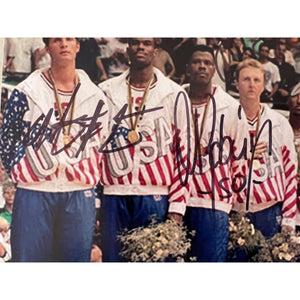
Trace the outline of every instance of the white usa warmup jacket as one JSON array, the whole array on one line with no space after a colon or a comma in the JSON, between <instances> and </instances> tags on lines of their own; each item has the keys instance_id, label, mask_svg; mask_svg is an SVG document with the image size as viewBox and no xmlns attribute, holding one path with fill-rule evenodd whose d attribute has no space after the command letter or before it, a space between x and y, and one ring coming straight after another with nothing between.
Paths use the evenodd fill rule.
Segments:
<instances>
[{"instance_id":1,"label":"white usa warmup jacket","mask_svg":"<svg viewBox=\"0 0 300 300\"><path fill-rule=\"evenodd\" d=\"M235 194L232 190L233 175L232 174L232 165L233 155L236 154L236 146L243 139L240 135L238 112L239 102L234 99L219 86L213 85L214 92L208 103L208 109L201 139L201 143L205 150L201 157L193 161L194 170L193 171L193 179L191 185L191 196L187 204L189 207L199 207L220 210L229 213L234 203ZM193 119L197 118L198 128L198 135L200 139L200 129L205 109L205 105L198 106L193 104ZM189 92L189 83L183 86Z\"/></svg>"},{"instance_id":2,"label":"white usa warmup jacket","mask_svg":"<svg viewBox=\"0 0 300 300\"><path fill-rule=\"evenodd\" d=\"M93 84L85 72L81 70L77 70L81 85L76 96L73 122L71 129L71 135L77 138L68 149L64 149L61 125L55 115L55 98L52 84L48 81L42 70L37 70L15 88L5 108L4 121L1 132L0 153L3 164L7 172L15 183L21 188L51 192L61 192L88 189L96 185L100 177L100 163L102 155L99 151L101 146L108 134L109 114L105 97L97 86ZM59 91L61 99L69 101L72 92Z\"/></svg>"},{"instance_id":3,"label":"white usa warmup jacket","mask_svg":"<svg viewBox=\"0 0 300 300\"><path fill-rule=\"evenodd\" d=\"M287 119L279 113L274 111L264 104L261 104L263 108L261 113L260 126L261 134L258 140L264 142L268 145L268 151L263 153L263 157L259 159L259 168L251 167L251 141L250 134L255 134L257 121L252 123L248 122L242 109L241 112L241 117L244 122L244 126L240 126L240 130L244 132L243 134L247 139L247 150L248 158L244 163L241 161L234 163L233 171L236 177L235 188L237 192L237 199L234 206L234 210L243 211L256 212L270 207L278 202L282 202L282 225L295 226L295 220L297 200L297 181L296 177L297 167L297 159L293 139L293 131ZM248 211L246 206L247 201L248 196Z\"/></svg>"},{"instance_id":4,"label":"white usa warmup jacket","mask_svg":"<svg viewBox=\"0 0 300 300\"><path fill-rule=\"evenodd\" d=\"M146 102L146 110L139 121L137 130L140 134L141 140L135 146L130 145L127 136L131 128L129 118L125 118L119 125L108 147L112 152L106 154L103 161L101 182L104 187L104 193L114 195L168 195L170 204L169 211L184 214L187 201L189 197L189 184L191 177L188 173L189 164L187 159L192 158L193 144L193 131L190 116L190 103L185 91L177 84L164 76L158 69L154 68L156 82L151 85ZM128 103L127 96L128 92L127 79L130 71L126 71L122 75L103 82L99 86L111 101L114 108L114 116Z\"/></svg>"}]
</instances>

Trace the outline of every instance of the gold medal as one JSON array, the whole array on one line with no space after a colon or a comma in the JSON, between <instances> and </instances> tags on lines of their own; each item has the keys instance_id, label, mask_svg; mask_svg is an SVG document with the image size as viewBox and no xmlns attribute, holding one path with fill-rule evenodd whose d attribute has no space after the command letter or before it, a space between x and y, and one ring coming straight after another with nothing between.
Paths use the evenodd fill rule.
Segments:
<instances>
[{"instance_id":1,"label":"gold medal","mask_svg":"<svg viewBox=\"0 0 300 300\"><path fill-rule=\"evenodd\" d=\"M135 130L131 130L128 134L127 139L128 137L129 142L132 144L137 143L135 142L139 141L139 135Z\"/></svg>"},{"instance_id":2,"label":"gold medal","mask_svg":"<svg viewBox=\"0 0 300 300\"><path fill-rule=\"evenodd\" d=\"M260 167L260 163L258 159L254 159L253 162L253 168L254 170L258 170Z\"/></svg>"},{"instance_id":3,"label":"gold medal","mask_svg":"<svg viewBox=\"0 0 300 300\"><path fill-rule=\"evenodd\" d=\"M64 145L68 145L71 141L72 139L70 135L64 135L63 138Z\"/></svg>"}]
</instances>

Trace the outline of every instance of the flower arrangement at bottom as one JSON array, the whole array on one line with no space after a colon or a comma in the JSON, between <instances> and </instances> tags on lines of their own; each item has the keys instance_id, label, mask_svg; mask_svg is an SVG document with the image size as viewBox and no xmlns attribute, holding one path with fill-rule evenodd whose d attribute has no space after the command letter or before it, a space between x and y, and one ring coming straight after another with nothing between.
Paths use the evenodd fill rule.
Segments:
<instances>
[{"instance_id":1,"label":"flower arrangement at bottom","mask_svg":"<svg viewBox=\"0 0 300 300\"><path fill-rule=\"evenodd\" d=\"M276 234L271 238L266 240L265 244L258 252L258 253L251 258L251 261L256 262L296 262L300 261L300 233L293 231L283 231Z\"/></svg>"},{"instance_id":2,"label":"flower arrangement at bottom","mask_svg":"<svg viewBox=\"0 0 300 300\"><path fill-rule=\"evenodd\" d=\"M244 261L255 262L296 262L300 261L300 232L290 231L285 230L279 233L275 234L272 238L266 239L259 230L255 229L248 219L242 213L233 213L230 218L228 251L227 260L232 262L238 256L247 259ZM242 250L244 256L244 257L240 255Z\"/></svg>"},{"instance_id":3,"label":"flower arrangement at bottom","mask_svg":"<svg viewBox=\"0 0 300 300\"><path fill-rule=\"evenodd\" d=\"M227 261L235 261L236 258L241 252L246 261L249 261L251 257L258 253L259 249L265 245L265 238L259 230L255 229L253 224L251 224L249 219L243 214L235 212L231 214L229 221L229 235L228 248Z\"/></svg>"},{"instance_id":4,"label":"flower arrangement at bottom","mask_svg":"<svg viewBox=\"0 0 300 300\"><path fill-rule=\"evenodd\" d=\"M171 261L175 261L180 262L184 261L184 257L191 245L191 241L185 227L178 225L174 220L167 220L161 223L156 223L154 217L148 227L140 227L129 230L126 230L118 237L123 247L120 254L126 259L131 262L156 262Z\"/></svg>"}]
</instances>

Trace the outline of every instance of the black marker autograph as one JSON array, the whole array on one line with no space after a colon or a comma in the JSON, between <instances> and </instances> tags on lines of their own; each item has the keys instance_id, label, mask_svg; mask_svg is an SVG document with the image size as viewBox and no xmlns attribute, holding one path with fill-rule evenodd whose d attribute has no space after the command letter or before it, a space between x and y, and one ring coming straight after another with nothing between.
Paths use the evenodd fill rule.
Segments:
<instances>
[{"instance_id":1,"label":"black marker autograph","mask_svg":"<svg viewBox=\"0 0 300 300\"><path fill-rule=\"evenodd\" d=\"M226 83L226 79L222 73L221 68L218 63L218 56L221 55L222 57L222 48L226 49L226 47L224 45L223 41L221 41L218 43L218 47L214 55L214 61L216 69L216 71L221 80L221 81ZM263 40L260 38L255 38L251 47L255 56L259 55L258 54L258 52L256 49L256 45ZM223 61L223 56L222 59Z\"/></svg>"},{"instance_id":2,"label":"black marker autograph","mask_svg":"<svg viewBox=\"0 0 300 300\"><path fill-rule=\"evenodd\" d=\"M70 145L80 138L81 144L75 156L78 157L79 153L83 151L89 139L103 129L101 128L102 122L98 122L97 120L106 114L107 110L103 112L102 111L104 104L104 100L99 100L95 110L93 116L83 115L73 120L67 120L66 118L74 99L71 99L68 105L61 118L57 123L50 125L50 120L52 116L54 109L52 108L48 111L47 115L41 114L38 119L34 122L25 135L22 142L25 147L33 145L37 151L45 140L47 140L52 143L51 154L56 155L70 147ZM57 150L55 150L59 136L65 126L68 126L72 124L78 124L81 128L77 134L68 144ZM35 132L37 127L39 126L38 132ZM50 132L48 129L50 126L52 129ZM36 135L33 138L33 133ZM42 122L40 126L38 124Z\"/></svg>"},{"instance_id":3,"label":"black marker autograph","mask_svg":"<svg viewBox=\"0 0 300 300\"><path fill-rule=\"evenodd\" d=\"M54 108L50 109L47 114L43 114L34 122L25 135L22 142L24 146L33 146L37 151L45 140L52 143L51 154L56 155L68 148L71 144L80 139L81 143L75 155L76 158L84 149L89 139L103 129L102 122L97 120L109 112L103 109L105 103L103 100L99 100L93 115L90 117L86 114L71 121L66 119L69 110L72 104L70 101L62 117L57 123L50 125L50 121L53 114ZM177 168L181 185L184 186L189 182L189 176L196 174L202 174L203 170L202 162L197 166L198 159L196 155L191 159L191 125L189 100L185 92L181 91L177 94L174 109L175 135L175 146L174 146L177 163ZM234 147L235 141L230 137L224 135L224 122L225 116L223 113L220 118L219 141L214 141L213 137L216 130L216 101L213 95L210 94L212 106L212 123L210 133L209 142L203 157L208 157L211 175L211 191L198 191L198 193L205 194L212 194L212 205L214 210L215 192L215 169L220 165L226 165L232 159L238 161L243 159L247 161L247 138L244 138L241 151L236 155ZM98 151L104 153L116 152L135 145L141 142L142 138L141 133L139 140L133 144L126 145L118 148L107 149L108 144L112 141L122 121L135 116L141 115L163 109L163 106L144 110L141 112L135 112L131 114L126 114L128 104L124 104L118 113L113 118L114 123L110 135L102 145ZM269 124L269 155L271 155L272 143L272 121L266 120L262 125L254 144L251 150L252 154L248 178L242 175L237 175L232 182L232 191L237 193L243 190L247 184L249 192L252 182L251 177L254 154L254 149L265 127ZM71 142L59 149L55 150L59 136L65 126L69 126L71 124L78 124L81 128ZM187 122L187 140L186 147L187 159L185 160L182 154L181 148L180 129L178 126L178 114L182 115L184 112ZM231 180L228 176L218 182L219 187L228 194L222 198L228 198L232 196L232 192L225 187L224 182ZM236 179L242 179L243 182L240 188L235 188ZM224 160L225 143L229 144L229 152ZM238 118L241 119L241 105L238 111ZM246 207L249 208L249 194L248 192ZM218 150L218 155L216 158L214 154L216 147ZM196 134L199 135L198 128L196 126Z\"/></svg>"},{"instance_id":4,"label":"black marker autograph","mask_svg":"<svg viewBox=\"0 0 300 300\"><path fill-rule=\"evenodd\" d=\"M50 109L47 114L41 114L29 129L27 133L26 133L22 142L25 147L33 146L37 151L43 143L46 140L52 144L51 153L52 155L56 155L60 153L71 146L76 140L80 139L81 143L75 155L76 158L84 149L89 139L95 135L103 129L102 122L97 120L109 112L106 110L102 112L105 103L103 100L99 100L94 112L91 117L85 114L73 120L67 120L67 116L74 100L75 99L71 99L63 114L61 119L56 123L50 125L50 121L53 114L54 108ZM160 107L144 110L141 112L135 112L131 114L126 114L128 104L125 104L113 119L115 123L109 136L98 151L101 152L106 153L119 151L125 148L136 145L141 141L142 137L134 144L127 145L124 147L111 150L105 150L106 147L112 139L122 121L137 115L141 115L164 108ZM78 124L81 128L78 133L74 136L70 142L59 149L55 150L59 136L65 126L69 126L71 124ZM52 130L47 130L50 126ZM38 124L42 121L41 125Z\"/></svg>"},{"instance_id":5,"label":"black marker autograph","mask_svg":"<svg viewBox=\"0 0 300 300\"><path fill-rule=\"evenodd\" d=\"M110 135L102 145L99 150L99 152L105 153L109 153L121 151L121 150L126 149L132 146L134 146L138 144L142 141L142 137L140 133L138 133L139 135L139 139L137 142L121 147L117 147L109 150L107 149L107 145L112 141L119 127L123 120L125 120L135 116L141 115L163 109L163 106L158 107L149 109L145 109L140 112L135 112L131 114L125 114L127 110L128 104L124 104L120 111L119 111L113 119L115 123L112 128Z\"/></svg>"},{"instance_id":6,"label":"black marker autograph","mask_svg":"<svg viewBox=\"0 0 300 300\"><path fill-rule=\"evenodd\" d=\"M216 128L216 123L217 119L216 112L216 101L213 95L210 95L212 107L212 123L210 133L209 142L203 157L208 157L211 175L210 191L198 191L199 194L212 194L212 209L215 210L215 195L216 191L215 186L215 178L216 174L215 169L220 165L226 165L232 160L238 161L243 160L247 160L247 140L246 136L242 142L242 148L238 154L234 148L235 142L230 136L224 136L224 122L225 116L223 113L220 117L219 140L215 142L213 139ZM250 190L252 182L252 168L254 157L254 150L265 127L269 124L269 130L268 134L269 138L269 155L271 155L272 143L272 124L271 120L266 120L262 125L258 133L255 143L251 149L252 154L250 162L249 177L240 174L233 178L231 187L233 192L237 193L242 191L247 184L248 188L248 192L247 195L246 208L249 209ZM193 159L191 160L190 142L188 144L187 159L185 164L180 147L179 142L176 148L176 156L180 181L183 186L188 182L188 177L191 175L204 173L201 158L199 161L199 171L196 170L198 158L195 152ZM218 183L219 187L228 195L218 195L222 198L229 198L232 196L232 192L225 187L223 184L231 179L228 177L223 177ZM183 106L181 103L180 107L186 109L185 114L189 116L187 101L189 101L186 96L181 99L178 94L175 104L175 116L178 114L178 106L181 100L185 101ZM223 154L227 147L225 149L225 143L229 144L229 152L225 160ZM235 188L235 184L238 179L242 179L243 182L239 188ZM175 117L175 131L179 131L177 120ZM238 111L238 119L241 119L241 105ZM196 128L195 134L199 136L198 126ZM216 148L218 150L218 154L216 158L214 153ZM187 124L189 133L190 122L188 120ZM261 182L253 181L253 183L259 183Z\"/></svg>"}]
</instances>

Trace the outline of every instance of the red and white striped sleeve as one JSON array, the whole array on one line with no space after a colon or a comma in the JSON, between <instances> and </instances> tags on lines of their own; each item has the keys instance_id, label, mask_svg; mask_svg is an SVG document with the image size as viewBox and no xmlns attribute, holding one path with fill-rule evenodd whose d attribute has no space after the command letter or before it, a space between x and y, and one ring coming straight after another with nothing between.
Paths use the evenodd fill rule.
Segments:
<instances>
[{"instance_id":1,"label":"red and white striped sleeve","mask_svg":"<svg viewBox=\"0 0 300 300\"><path fill-rule=\"evenodd\" d=\"M190 173L194 152L194 142L193 125L191 115L191 110L190 101L186 93L182 90L177 95L174 107L174 116L173 137L173 153L174 167L172 181L169 190L169 212L175 212L183 215L185 213L187 200L190 196L190 184L192 177Z\"/></svg>"},{"instance_id":2,"label":"red and white striped sleeve","mask_svg":"<svg viewBox=\"0 0 300 300\"><path fill-rule=\"evenodd\" d=\"M286 129L282 129L283 145L281 149L282 151L283 165L285 177L284 196L284 200L282 208L282 217L283 215L282 225L289 225L293 227L295 226L295 220L297 205L297 159L296 152L294 147L293 138L293 132L290 126L286 126Z\"/></svg>"}]
</instances>

